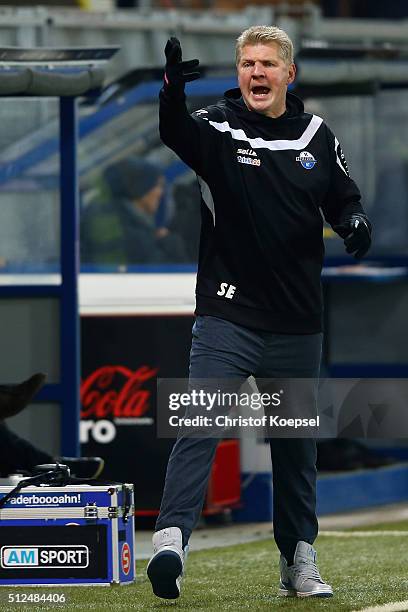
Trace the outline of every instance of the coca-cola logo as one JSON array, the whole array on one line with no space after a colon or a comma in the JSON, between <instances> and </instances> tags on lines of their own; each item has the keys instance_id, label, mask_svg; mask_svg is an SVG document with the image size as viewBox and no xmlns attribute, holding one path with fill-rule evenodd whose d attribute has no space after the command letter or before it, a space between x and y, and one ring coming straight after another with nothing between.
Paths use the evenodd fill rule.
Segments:
<instances>
[{"instance_id":1,"label":"coca-cola logo","mask_svg":"<svg viewBox=\"0 0 408 612\"><path fill-rule=\"evenodd\" d=\"M93 372L81 382L81 419L101 419L134 418L141 417L149 410L151 397L151 390L143 388L146 382L155 377L159 369L143 366L134 371L126 367L117 365L118 366L103 366Z\"/></svg>"}]
</instances>

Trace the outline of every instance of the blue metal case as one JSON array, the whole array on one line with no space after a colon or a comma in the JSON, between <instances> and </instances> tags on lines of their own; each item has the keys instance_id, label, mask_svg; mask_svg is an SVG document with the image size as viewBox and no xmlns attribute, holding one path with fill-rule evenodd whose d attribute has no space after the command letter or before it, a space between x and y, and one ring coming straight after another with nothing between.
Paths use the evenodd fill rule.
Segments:
<instances>
[{"instance_id":1,"label":"blue metal case","mask_svg":"<svg viewBox=\"0 0 408 612\"><path fill-rule=\"evenodd\" d=\"M58 487L45 485L25 487L0 510L0 584L9 586L102 585L132 583L135 579L134 534L134 501L133 484L100 484L92 485L72 484ZM0 499L12 490L14 486L0 486Z\"/></svg>"}]
</instances>

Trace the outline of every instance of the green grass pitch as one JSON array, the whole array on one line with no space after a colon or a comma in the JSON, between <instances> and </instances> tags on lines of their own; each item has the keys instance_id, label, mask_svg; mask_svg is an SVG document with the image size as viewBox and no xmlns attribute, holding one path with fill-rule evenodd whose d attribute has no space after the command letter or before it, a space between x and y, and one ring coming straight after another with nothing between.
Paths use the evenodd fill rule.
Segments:
<instances>
[{"instance_id":1,"label":"green grass pitch","mask_svg":"<svg viewBox=\"0 0 408 612\"><path fill-rule=\"evenodd\" d=\"M334 587L335 597L328 599L303 599L281 598L277 596L279 576L278 569L278 552L273 541L269 540L190 553L181 597L173 602L158 599L152 594L146 574L146 562L137 562L137 581L133 586L117 587L97 587L57 589L51 591L66 594L67 602L63 607L55 606L51 607L19 606L18 610L95 610L126 610L175 612L204 611L275 610L296 611L323 610L349 612L371 606L408 599L408 522L380 526L382 531L393 530L406 531L407 535L385 535L341 538L330 536L320 536L316 543L318 554L318 564L323 577ZM5 594L11 590L4 586L0 590L0 611L17 610L5 605ZM25 592L34 592L33 588Z\"/></svg>"}]
</instances>

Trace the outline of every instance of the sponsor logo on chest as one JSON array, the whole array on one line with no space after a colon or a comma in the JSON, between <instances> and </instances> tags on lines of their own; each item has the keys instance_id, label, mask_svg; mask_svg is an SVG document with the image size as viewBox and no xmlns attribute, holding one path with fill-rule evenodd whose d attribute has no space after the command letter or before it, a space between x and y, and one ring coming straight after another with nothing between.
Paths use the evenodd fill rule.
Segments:
<instances>
[{"instance_id":1,"label":"sponsor logo on chest","mask_svg":"<svg viewBox=\"0 0 408 612\"><path fill-rule=\"evenodd\" d=\"M237 148L237 161L242 164L257 166L261 166L261 160L257 157L257 153L252 149L248 148L249 149Z\"/></svg>"}]
</instances>

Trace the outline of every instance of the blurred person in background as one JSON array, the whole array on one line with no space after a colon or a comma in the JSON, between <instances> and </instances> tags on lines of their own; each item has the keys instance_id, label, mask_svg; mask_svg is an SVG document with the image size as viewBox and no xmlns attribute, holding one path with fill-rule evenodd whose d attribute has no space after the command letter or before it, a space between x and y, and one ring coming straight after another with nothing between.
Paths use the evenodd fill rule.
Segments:
<instances>
[{"instance_id":1,"label":"blurred person in background","mask_svg":"<svg viewBox=\"0 0 408 612\"><path fill-rule=\"evenodd\" d=\"M103 469L104 465L103 459L99 457L62 457L56 458L32 444L9 429L5 423L5 419L15 416L27 406L44 385L47 376L42 373L36 373L26 380L18 384L12 385L0 385L0 477L7 477L8 475L22 472L31 474L35 466L43 464L53 464L57 461L68 466L71 470L71 474L79 478L91 479L99 476Z\"/></svg>"},{"instance_id":2,"label":"blurred person in background","mask_svg":"<svg viewBox=\"0 0 408 612\"><path fill-rule=\"evenodd\" d=\"M251 375L259 379L312 379L309 395L297 398L301 406L306 403L315 409L322 344L322 314L321 273L324 252L322 215L344 240L347 252L360 259L371 246L371 226L360 202L360 191L351 178L338 139L319 116L305 113L302 101L286 90L296 77L292 42L284 31L272 26L253 26L240 35L235 48L239 87L228 91L220 102L189 114L185 101L184 84L199 77L198 60L183 61L180 42L172 37L165 47L166 63L163 88L160 93L160 132L163 142L196 172L201 192L202 223L196 293L196 315L190 359L190 390L197 380L243 383ZM280 552L280 596L329 597L334 592L319 574L313 543L319 530L316 514L316 442L312 436L297 439L275 437L269 441L273 468L274 537ZM218 439L211 434L193 438L180 432L169 459L161 507L153 539L153 555L146 569L156 596L171 599L178 598L189 538L200 516Z\"/></svg>"},{"instance_id":3,"label":"blurred person in background","mask_svg":"<svg viewBox=\"0 0 408 612\"><path fill-rule=\"evenodd\" d=\"M182 239L175 233L164 227L157 228L155 218L164 190L165 180L161 169L151 162L136 158L129 158L116 162L105 169L103 176L106 192L102 200L91 203L83 212L81 219L81 258L83 264L118 265L176 263L187 262L187 256Z\"/></svg>"},{"instance_id":4,"label":"blurred person in background","mask_svg":"<svg viewBox=\"0 0 408 612\"><path fill-rule=\"evenodd\" d=\"M137 0L116 0L116 7L119 8L134 8L138 7L139 3L139 1Z\"/></svg>"},{"instance_id":5,"label":"blurred person in background","mask_svg":"<svg viewBox=\"0 0 408 612\"><path fill-rule=\"evenodd\" d=\"M198 257L201 221L200 216L200 207L201 193L196 180L174 184L173 194L174 206L174 211L169 228L171 231L175 231L182 239L186 250L188 261L195 264L198 262Z\"/></svg>"},{"instance_id":6,"label":"blurred person in background","mask_svg":"<svg viewBox=\"0 0 408 612\"><path fill-rule=\"evenodd\" d=\"M392 2L385 2L382 0L322 0L320 2L324 16L331 17L340 17L347 18L352 17L368 19L374 18L381 19L394 19L408 17L408 6L406 0L392 0Z\"/></svg>"}]
</instances>

